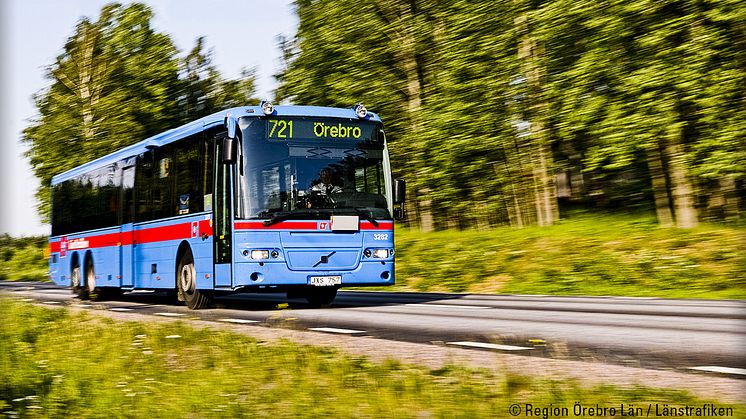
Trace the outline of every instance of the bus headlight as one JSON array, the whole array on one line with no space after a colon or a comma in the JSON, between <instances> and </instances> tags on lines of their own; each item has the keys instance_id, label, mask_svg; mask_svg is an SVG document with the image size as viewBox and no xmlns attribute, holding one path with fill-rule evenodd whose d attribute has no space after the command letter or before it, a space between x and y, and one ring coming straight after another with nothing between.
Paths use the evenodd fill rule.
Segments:
<instances>
[{"instance_id":1,"label":"bus headlight","mask_svg":"<svg viewBox=\"0 0 746 419\"><path fill-rule=\"evenodd\" d=\"M367 110L363 104L361 103L360 103L354 106L354 111L359 118L365 118L367 115Z\"/></svg>"},{"instance_id":2,"label":"bus headlight","mask_svg":"<svg viewBox=\"0 0 746 419\"><path fill-rule=\"evenodd\" d=\"M389 255L388 249L375 249L373 252L373 257L375 258L384 259L382 258L387 258Z\"/></svg>"},{"instance_id":3,"label":"bus headlight","mask_svg":"<svg viewBox=\"0 0 746 419\"><path fill-rule=\"evenodd\" d=\"M365 249L364 254L365 257L370 258L384 259L389 257L389 256L393 255L393 251L391 251L388 249Z\"/></svg>"},{"instance_id":4,"label":"bus headlight","mask_svg":"<svg viewBox=\"0 0 746 419\"><path fill-rule=\"evenodd\" d=\"M268 259L269 259L269 251L267 250L252 250L251 253L251 259L257 260Z\"/></svg>"},{"instance_id":5,"label":"bus headlight","mask_svg":"<svg viewBox=\"0 0 746 419\"><path fill-rule=\"evenodd\" d=\"M274 112L274 108L272 103L268 101L262 101L260 104L263 113L268 116L272 114Z\"/></svg>"}]
</instances>

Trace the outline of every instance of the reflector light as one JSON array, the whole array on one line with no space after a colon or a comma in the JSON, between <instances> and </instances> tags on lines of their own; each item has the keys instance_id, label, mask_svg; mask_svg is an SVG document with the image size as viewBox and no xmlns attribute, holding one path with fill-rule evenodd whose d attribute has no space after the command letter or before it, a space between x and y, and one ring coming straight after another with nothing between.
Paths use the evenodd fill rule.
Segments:
<instances>
[{"instance_id":1,"label":"reflector light","mask_svg":"<svg viewBox=\"0 0 746 419\"><path fill-rule=\"evenodd\" d=\"M274 111L274 107L272 103L268 101L262 101L260 104L262 111L265 115L271 115Z\"/></svg>"},{"instance_id":2,"label":"reflector light","mask_svg":"<svg viewBox=\"0 0 746 419\"><path fill-rule=\"evenodd\" d=\"M363 104L361 103L358 104L354 106L354 110L357 116L362 119L366 117L367 115L367 110Z\"/></svg>"}]
</instances>

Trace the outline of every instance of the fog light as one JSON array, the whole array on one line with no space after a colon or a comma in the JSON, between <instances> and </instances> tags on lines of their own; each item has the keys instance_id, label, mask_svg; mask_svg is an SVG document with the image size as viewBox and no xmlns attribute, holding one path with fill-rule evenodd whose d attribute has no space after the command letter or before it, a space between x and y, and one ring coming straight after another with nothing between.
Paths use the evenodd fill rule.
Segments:
<instances>
[{"instance_id":1,"label":"fog light","mask_svg":"<svg viewBox=\"0 0 746 419\"><path fill-rule=\"evenodd\" d=\"M365 249L364 254L365 257L370 258L372 254L371 250L369 249Z\"/></svg>"},{"instance_id":2,"label":"fog light","mask_svg":"<svg viewBox=\"0 0 746 419\"><path fill-rule=\"evenodd\" d=\"M251 259L258 260L264 259L268 259L269 257L269 251L267 250L252 250L251 253Z\"/></svg>"},{"instance_id":3,"label":"fog light","mask_svg":"<svg viewBox=\"0 0 746 419\"><path fill-rule=\"evenodd\" d=\"M279 257L279 252L276 250L272 250L271 255L271 257L275 259Z\"/></svg>"}]
</instances>

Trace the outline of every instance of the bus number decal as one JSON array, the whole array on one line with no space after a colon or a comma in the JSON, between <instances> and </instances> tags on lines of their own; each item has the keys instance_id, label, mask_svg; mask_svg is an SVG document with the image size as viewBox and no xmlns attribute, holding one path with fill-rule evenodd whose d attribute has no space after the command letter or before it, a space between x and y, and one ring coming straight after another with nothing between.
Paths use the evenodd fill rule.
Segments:
<instances>
[{"instance_id":1,"label":"bus number decal","mask_svg":"<svg viewBox=\"0 0 746 419\"><path fill-rule=\"evenodd\" d=\"M374 240L380 241L389 239L389 235L387 234L374 234Z\"/></svg>"},{"instance_id":2,"label":"bus number decal","mask_svg":"<svg viewBox=\"0 0 746 419\"><path fill-rule=\"evenodd\" d=\"M272 124L268 138L288 138L293 139L293 121L279 120L269 120ZM277 130L276 135L274 134Z\"/></svg>"}]
</instances>

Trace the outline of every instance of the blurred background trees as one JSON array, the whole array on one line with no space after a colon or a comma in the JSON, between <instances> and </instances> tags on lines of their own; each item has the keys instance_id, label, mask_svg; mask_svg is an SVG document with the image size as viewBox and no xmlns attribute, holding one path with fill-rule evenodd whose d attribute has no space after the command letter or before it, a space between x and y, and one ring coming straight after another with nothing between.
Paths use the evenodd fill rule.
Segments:
<instances>
[{"instance_id":1,"label":"blurred background trees","mask_svg":"<svg viewBox=\"0 0 746 419\"><path fill-rule=\"evenodd\" d=\"M480 228L506 224L517 227L552 224L573 209L655 213L661 226L693 227L701 220L742 220L746 203L746 9L736 0L703 1L477 0L473 1L371 0L362 3L336 0L296 0L299 28L294 38L278 38L284 60L275 99L298 104L349 107L361 101L384 118L395 175L409 180L409 224L422 230ZM24 132L32 165L42 184L38 193L41 213L47 215L49 183L53 175L161 131L224 108L258 102L254 97L254 70L247 66L239 80L225 80L214 66L204 38L198 38L192 50L182 57L169 37L151 29L152 12L142 4L104 6L97 20L82 19L65 44L64 51L46 71L52 85L35 96L40 115Z\"/></svg>"},{"instance_id":2,"label":"blurred background trees","mask_svg":"<svg viewBox=\"0 0 746 419\"><path fill-rule=\"evenodd\" d=\"M225 80L211 64L210 52L204 50L205 38L198 38L192 51L182 59L169 35L156 32L151 26L152 12L145 4L133 3L128 5L112 4L105 6L96 21L83 17L65 44L63 53L46 69L51 86L35 94L35 100L39 115L24 131L23 141L29 145L28 157L41 185L37 193L40 215L48 221L50 181L53 176L122 147L224 108L254 101L254 70L245 70L239 80Z\"/></svg>"},{"instance_id":3,"label":"blurred background trees","mask_svg":"<svg viewBox=\"0 0 746 419\"><path fill-rule=\"evenodd\" d=\"M746 10L734 1L533 1L433 1L404 0L351 3L338 0L296 0L300 24L295 40L282 40L286 66L279 76L278 100L346 107L362 99L385 120L396 174L410 181L410 222L424 230L459 227L550 225L570 208L655 211L661 226L693 227L701 220L733 220L743 216L746 151Z\"/></svg>"}]
</instances>

